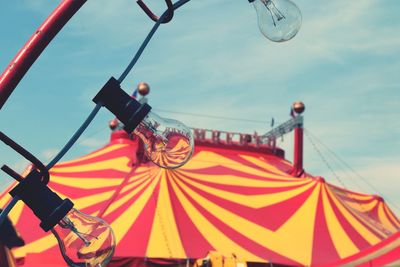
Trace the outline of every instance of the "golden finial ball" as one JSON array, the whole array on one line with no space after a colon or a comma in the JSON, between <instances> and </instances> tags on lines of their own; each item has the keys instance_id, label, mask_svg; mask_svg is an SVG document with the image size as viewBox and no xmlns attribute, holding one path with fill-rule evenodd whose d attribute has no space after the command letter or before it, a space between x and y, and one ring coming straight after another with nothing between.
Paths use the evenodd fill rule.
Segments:
<instances>
[{"instance_id":1,"label":"golden finial ball","mask_svg":"<svg viewBox=\"0 0 400 267\"><path fill-rule=\"evenodd\" d=\"M140 82L137 87L138 91L138 93L142 96L147 96L145 95L149 94L150 90L150 86L146 83L144 82Z\"/></svg>"},{"instance_id":2,"label":"golden finial ball","mask_svg":"<svg viewBox=\"0 0 400 267\"><path fill-rule=\"evenodd\" d=\"M305 110L305 106L303 102L299 101L295 102L294 102L292 106L293 110L298 114L300 114L304 112Z\"/></svg>"},{"instance_id":3,"label":"golden finial ball","mask_svg":"<svg viewBox=\"0 0 400 267\"><path fill-rule=\"evenodd\" d=\"M109 128L112 130L114 130L118 127L119 123L117 119L114 119L110 121L109 124Z\"/></svg>"}]
</instances>

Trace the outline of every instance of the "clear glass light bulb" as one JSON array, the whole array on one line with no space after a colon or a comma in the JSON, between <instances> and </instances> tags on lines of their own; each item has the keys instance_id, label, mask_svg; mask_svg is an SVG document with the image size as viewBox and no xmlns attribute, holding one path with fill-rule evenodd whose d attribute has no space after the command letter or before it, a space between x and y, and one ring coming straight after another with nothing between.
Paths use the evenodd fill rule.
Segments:
<instances>
[{"instance_id":1,"label":"clear glass light bulb","mask_svg":"<svg viewBox=\"0 0 400 267\"><path fill-rule=\"evenodd\" d=\"M51 231L55 236L58 242L63 257L67 264L72 267L104 267L110 261L115 249L115 238L112 229L106 222L101 219L87 215L73 208Z\"/></svg>"},{"instance_id":2,"label":"clear glass light bulb","mask_svg":"<svg viewBox=\"0 0 400 267\"><path fill-rule=\"evenodd\" d=\"M272 41L281 42L289 40L293 38L298 32L301 26L302 20L302 16L299 8L292 1L288 0L255 0L252 2L256 10L258 18L258 25L260 30L264 36Z\"/></svg>"},{"instance_id":3,"label":"clear glass light bulb","mask_svg":"<svg viewBox=\"0 0 400 267\"><path fill-rule=\"evenodd\" d=\"M146 153L152 162L163 168L171 169L178 168L185 164L190 158L194 149L194 140L193 135L190 129L180 122L175 120L162 118L155 114L150 112L135 129L134 133L140 137L144 143Z\"/></svg>"}]
</instances>

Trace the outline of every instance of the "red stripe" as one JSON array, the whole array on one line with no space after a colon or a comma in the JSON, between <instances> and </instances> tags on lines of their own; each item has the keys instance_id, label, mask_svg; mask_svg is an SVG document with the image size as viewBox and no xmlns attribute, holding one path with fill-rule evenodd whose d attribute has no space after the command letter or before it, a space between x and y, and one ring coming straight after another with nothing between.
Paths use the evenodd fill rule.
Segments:
<instances>
[{"instance_id":1,"label":"red stripe","mask_svg":"<svg viewBox=\"0 0 400 267\"><path fill-rule=\"evenodd\" d=\"M169 191L171 203L175 216L175 220L185 252L188 258L202 258L206 256L208 252L213 250L213 248L196 227L180 202L176 194L171 187L171 181L167 180Z\"/></svg>"},{"instance_id":2,"label":"red stripe","mask_svg":"<svg viewBox=\"0 0 400 267\"><path fill-rule=\"evenodd\" d=\"M50 187L53 190L60 193L65 194L68 198L75 199L86 197L97 194L113 191L116 186L103 188L91 189L85 189L67 186L67 185L52 184Z\"/></svg>"},{"instance_id":3,"label":"red stripe","mask_svg":"<svg viewBox=\"0 0 400 267\"><path fill-rule=\"evenodd\" d=\"M276 253L262 246L250 239L241 234L238 229L233 229L222 220L215 215L211 213L200 205L186 192L181 188L182 192L186 197L199 212L212 224L223 233L223 234L243 248L249 251L253 254L261 258L274 263L284 264L292 266L301 266L301 264L282 255ZM264 214L264 219L271 217L270 214ZM197 242L197 240L192 240L192 242Z\"/></svg>"},{"instance_id":4,"label":"red stripe","mask_svg":"<svg viewBox=\"0 0 400 267\"><path fill-rule=\"evenodd\" d=\"M215 177L215 183L213 182L205 181L201 179L194 178L182 173L178 173L179 177L183 177L206 186L213 187L213 188L230 192L235 193L246 195L252 195L267 194L287 191L288 190L296 189L304 186L308 184L298 184L293 186L289 186L291 182L288 182L288 186L274 187L252 187L248 186L247 188L245 181L242 185L237 185L221 184L217 183L219 177ZM245 179L251 180L253 179L244 178ZM308 182L310 183L313 181L311 180Z\"/></svg>"},{"instance_id":5,"label":"red stripe","mask_svg":"<svg viewBox=\"0 0 400 267\"><path fill-rule=\"evenodd\" d=\"M329 230L327 226L327 223L323 206L321 190L324 190L322 186L319 193L317 208L316 211L316 218L314 226L314 238L312 254L312 265L319 265L323 264L327 262L331 262L339 260L341 258L337 252L330 235Z\"/></svg>"},{"instance_id":6,"label":"red stripe","mask_svg":"<svg viewBox=\"0 0 400 267\"><path fill-rule=\"evenodd\" d=\"M146 253L151 232L155 215L156 205L156 200L151 196L136 220L120 242L116 249L114 257L122 257L126 256L133 257L146 257ZM118 211L126 211L130 205L135 205L134 203L140 194L138 196L129 201L129 204L119 208ZM106 216L106 220L110 221L114 221L116 213L114 212L111 214ZM159 191L159 183L153 192L153 196L157 196Z\"/></svg>"},{"instance_id":7,"label":"red stripe","mask_svg":"<svg viewBox=\"0 0 400 267\"><path fill-rule=\"evenodd\" d=\"M50 233L43 232L45 231L40 228L40 221L27 206L24 206L20 217L16 225L15 225L17 230L20 234L23 239L25 240L26 244L41 238L49 234Z\"/></svg>"},{"instance_id":8,"label":"red stripe","mask_svg":"<svg viewBox=\"0 0 400 267\"><path fill-rule=\"evenodd\" d=\"M107 168L100 170L87 171L67 172L51 172L51 175L62 177L71 178L91 178L95 179L102 178L111 178L109 179L118 178L124 178L127 172L120 171L110 168L111 166L107 166L108 168Z\"/></svg>"},{"instance_id":9,"label":"red stripe","mask_svg":"<svg viewBox=\"0 0 400 267\"><path fill-rule=\"evenodd\" d=\"M327 266L337 266L347 264L362 258L377 251L395 241L400 238L400 232L398 232L390 237L374 246L372 246L364 250L357 254L351 256L335 263L324 265Z\"/></svg>"},{"instance_id":10,"label":"red stripe","mask_svg":"<svg viewBox=\"0 0 400 267\"><path fill-rule=\"evenodd\" d=\"M370 261L366 264L360 265L358 266L369 266L367 267L374 266L390 266L390 263L400 260L400 247L396 247L396 248L387 253L384 254ZM394 265L391 266L395 267Z\"/></svg>"},{"instance_id":11,"label":"red stripe","mask_svg":"<svg viewBox=\"0 0 400 267\"><path fill-rule=\"evenodd\" d=\"M247 160L240 156L242 155L249 156L242 153L240 153L240 155L236 153L227 157L228 156L224 153L220 154L221 157L227 158L230 160L235 161L236 164L240 164L240 165L252 168L266 173L267 174L278 175L282 175L282 173L264 168L257 164ZM258 159L266 164L271 165L271 167L277 167L264 158L263 159L258 155L251 155L254 159Z\"/></svg>"},{"instance_id":12,"label":"red stripe","mask_svg":"<svg viewBox=\"0 0 400 267\"><path fill-rule=\"evenodd\" d=\"M125 146L105 153L88 159L79 160L81 159L79 158L75 159L74 162L70 162L60 163L55 166L55 168L60 167L74 167L86 164L95 163L100 161L109 160L114 158L123 157L129 156L131 159L135 159L136 157L135 153L137 148L137 144L132 142L131 145ZM91 153L80 158L82 158L90 157L92 155L100 152L107 149L113 145L108 145Z\"/></svg>"},{"instance_id":13,"label":"red stripe","mask_svg":"<svg viewBox=\"0 0 400 267\"><path fill-rule=\"evenodd\" d=\"M119 216L125 212L131 205L135 205L135 203L134 202L149 188L145 187L139 191L128 201L116 209L106 216L107 220L112 221L116 220ZM158 191L159 184L157 184L155 190L152 194L152 197L157 196L158 192L157 189ZM122 198L122 197L118 196L113 202L115 202ZM103 214L107 212L109 206L107 206L107 209L104 209ZM150 185L151 181L151 179L150 181L145 181L148 182Z\"/></svg>"},{"instance_id":14,"label":"red stripe","mask_svg":"<svg viewBox=\"0 0 400 267\"><path fill-rule=\"evenodd\" d=\"M283 181L289 183L292 181L290 180L284 179L288 177L283 177L283 179L279 178L273 178L260 176L246 172L229 168L231 166L229 165L220 165L216 166L194 170L184 170L183 166L183 171L189 172L195 174L199 174L211 176L224 175L228 175L239 176L239 177L252 179L264 181L270 181L274 182L279 181ZM293 182L299 181L297 180L293 180ZM242 167L242 165L241 165L238 167ZM265 173L267 172L262 171Z\"/></svg>"},{"instance_id":15,"label":"red stripe","mask_svg":"<svg viewBox=\"0 0 400 267\"><path fill-rule=\"evenodd\" d=\"M399 231L400 229L398 226L400 223L396 216L394 214L389 208L386 204L387 203L383 203L384 207L383 207L385 214L388 219L392 224L395 228L396 227ZM395 221L391 218L393 218L397 221ZM390 216L391 214L393 216ZM389 214L390 211L390 215Z\"/></svg>"},{"instance_id":16,"label":"red stripe","mask_svg":"<svg viewBox=\"0 0 400 267\"><path fill-rule=\"evenodd\" d=\"M368 242L347 220L333 201L332 197L328 194L327 194L329 202L340 224L344 230L356 247L360 250L362 250L371 246ZM352 214L355 219L373 233L377 235L381 240L384 236L378 235L378 233L369 227L356 216L355 216L353 211L349 210L346 206L343 205L344 208L347 209L350 214Z\"/></svg>"},{"instance_id":17,"label":"red stripe","mask_svg":"<svg viewBox=\"0 0 400 267\"><path fill-rule=\"evenodd\" d=\"M302 193L287 200L271 205L267 207L255 208L248 207L241 204L235 203L203 191L189 184L183 180L180 181L197 193L215 204L236 214L268 229L275 231L281 227L305 202L313 191L315 186L314 186ZM266 216L270 214L274 214L274 216Z\"/></svg>"}]
</instances>

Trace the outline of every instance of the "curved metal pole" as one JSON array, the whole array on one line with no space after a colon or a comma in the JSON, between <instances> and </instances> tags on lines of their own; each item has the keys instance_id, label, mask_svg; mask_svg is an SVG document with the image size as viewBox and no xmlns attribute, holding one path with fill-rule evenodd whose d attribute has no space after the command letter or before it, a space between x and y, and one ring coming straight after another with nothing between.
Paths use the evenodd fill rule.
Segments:
<instances>
[{"instance_id":1,"label":"curved metal pole","mask_svg":"<svg viewBox=\"0 0 400 267\"><path fill-rule=\"evenodd\" d=\"M0 109L1 109L18 84L32 65L51 41L76 12L82 7L86 0L63 0L60 4L50 15L31 37L7 67L0 77Z\"/></svg>"}]
</instances>

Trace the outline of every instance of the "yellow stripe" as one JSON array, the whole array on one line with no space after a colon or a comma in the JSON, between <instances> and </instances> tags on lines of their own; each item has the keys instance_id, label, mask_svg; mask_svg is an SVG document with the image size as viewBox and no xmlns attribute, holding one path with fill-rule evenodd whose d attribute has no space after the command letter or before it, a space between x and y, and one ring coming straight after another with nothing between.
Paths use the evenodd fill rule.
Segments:
<instances>
[{"instance_id":1,"label":"yellow stripe","mask_svg":"<svg viewBox=\"0 0 400 267\"><path fill-rule=\"evenodd\" d=\"M14 223L12 224L17 224L21 216L23 210L25 206L25 205L22 201L18 201L17 203L11 211L10 210L9 216L10 220ZM23 223L25 223L24 221Z\"/></svg>"},{"instance_id":2,"label":"yellow stripe","mask_svg":"<svg viewBox=\"0 0 400 267\"><path fill-rule=\"evenodd\" d=\"M260 258L243 248L232 240L219 230L206 219L188 200L177 186L174 180L172 180L172 186L180 202L190 217L192 221L196 226L198 230L202 235L213 247L217 251L223 255L229 256L233 253L241 258L245 258L249 261L261 262L265 262L265 260Z\"/></svg>"},{"instance_id":3,"label":"yellow stripe","mask_svg":"<svg viewBox=\"0 0 400 267\"><path fill-rule=\"evenodd\" d=\"M250 187L255 187L260 188L258 187L275 188L282 188L282 190L286 190L291 187L303 185L310 183L310 179L297 179L297 181L270 181L260 180L233 175L221 175L201 174L189 172L180 169L173 172L185 175L194 179L197 179L202 181L209 182L216 184L237 186Z\"/></svg>"},{"instance_id":4,"label":"yellow stripe","mask_svg":"<svg viewBox=\"0 0 400 267\"><path fill-rule=\"evenodd\" d=\"M384 207L387 213L393 222L395 223L396 227L400 228L398 227L400 227L400 222L399 224L398 220L390 209L387 205L388 204L384 204ZM398 230L400 230L399 228Z\"/></svg>"},{"instance_id":5,"label":"yellow stripe","mask_svg":"<svg viewBox=\"0 0 400 267\"><path fill-rule=\"evenodd\" d=\"M41 253L57 245L58 244L56 239L53 234L52 235L49 231L46 235L30 243L29 243L22 247L17 248L14 250L14 254L16 258L20 258L25 257L28 253L33 254L37 253ZM97 211L89 215L94 216L99 212Z\"/></svg>"},{"instance_id":6,"label":"yellow stripe","mask_svg":"<svg viewBox=\"0 0 400 267\"><path fill-rule=\"evenodd\" d=\"M364 215L365 211L363 211L361 206L360 205L360 210L354 209L351 208L346 201L343 201L342 204L350 210L350 214L351 214L358 219L358 220L363 222L371 228L373 229L381 235L388 238L388 234L387 229L384 228L380 222L379 219L375 219L371 217L368 215L366 216Z\"/></svg>"},{"instance_id":7,"label":"yellow stripe","mask_svg":"<svg viewBox=\"0 0 400 267\"><path fill-rule=\"evenodd\" d=\"M3 191L1 194L3 195L0 199L0 208L4 208L8 203L11 199L11 195L8 192L12 190L13 187L17 185L17 182L11 182Z\"/></svg>"},{"instance_id":8,"label":"yellow stripe","mask_svg":"<svg viewBox=\"0 0 400 267\"><path fill-rule=\"evenodd\" d=\"M274 174L270 174L258 169L247 166L243 164L222 156L216 153L207 151L202 151L197 154L186 164L180 169L185 170L189 170L202 169L215 166L223 166L230 169L259 176L273 179L273 178L281 180L294 180L294 178L286 177L279 175Z\"/></svg>"},{"instance_id":9,"label":"yellow stripe","mask_svg":"<svg viewBox=\"0 0 400 267\"><path fill-rule=\"evenodd\" d=\"M205 209L219 218L229 226L260 245L305 265L309 265L311 262L313 239L315 215L316 206L318 202L319 184L306 201L281 228L274 232L237 215L230 211L215 204L192 190L177 179L173 179L183 188L183 190L189 194ZM198 213L198 212L182 195L180 198L181 203L185 200L185 209L193 220L198 229L211 244L219 251L230 253L240 251L243 248L237 248L237 244L225 245L223 240L228 238L217 232L210 223ZM176 185L174 188L178 196L182 194ZM249 260L255 260L257 259L238 253Z\"/></svg>"},{"instance_id":10,"label":"yellow stripe","mask_svg":"<svg viewBox=\"0 0 400 267\"><path fill-rule=\"evenodd\" d=\"M271 172L282 175L286 177L289 177L289 175L285 172L280 169L279 169L271 163L267 163L268 160L264 159L262 160L253 156L243 155L238 155L242 158L254 164L259 166L264 169ZM294 178L297 179L299 178Z\"/></svg>"},{"instance_id":11,"label":"yellow stripe","mask_svg":"<svg viewBox=\"0 0 400 267\"><path fill-rule=\"evenodd\" d=\"M132 225L140 214L151 196L154 194L154 189L159 180L155 178L152 183L148 187L135 202L135 203L126 210L115 220L111 224L111 226L114 231L115 237L118 244L122 240L126 233L130 230ZM135 235L142 235L143 233L136 232Z\"/></svg>"},{"instance_id":12,"label":"yellow stripe","mask_svg":"<svg viewBox=\"0 0 400 267\"><path fill-rule=\"evenodd\" d=\"M393 233L395 233L398 231L397 227L394 226L387 217L385 212L384 209L385 204L382 202L380 202L378 209L378 216L380 221L386 229L387 229Z\"/></svg>"},{"instance_id":13,"label":"yellow stripe","mask_svg":"<svg viewBox=\"0 0 400 267\"><path fill-rule=\"evenodd\" d=\"M147 176L149 176L149 172L141 173L142 174L137 174L136 170L132 177L129 178L128 183L133 182L131 181L139 180Z\"/></svg>"},{"instance_id":14,"label":"yellow stripe","mask_svg":"<svg viewBox=\"0 0 400 267\"><path fill-rule=\"evenodd\" d=\"M318 184L308 198L298 210L287 221L276 233L283 250L281 254L284 255L290 255L295 260L306 266L310 266L312 261L314 234L316 216L316 212L321 185Z\"/></svg>"},{"instance_id":15,"label":"yellow stripe","mask_svg":"<svg viewBox=\"0 0 400 267\"><path fill-rule=\"evenodd\" d=\"M352 192L347 191L332 187L328 185L331 191L338 195L346 197L354 200L367 201L372 201L374 198L374 196L370 195L359 194Z\"/></svg>"},{"instance_id":16,"label":"yellow stripe","mask_svg":"<svg viewBox=\"0 0 400 267\"><path fill-rule=\"evenodd\" d=\"M10 195L7 193L6 193L3 198L0 199L0 207L3 208L6 206L11 199L11 195ZM6 192L6 191L7 190L3 191Z\"/></svg>"},{"instance_id":17,"label":"yellow stripe","mask_svg":"<svg viewBox=\"0 0 400 267\"><path fill-rule=\"evenodd\" d=\"M128 146L128 144L115 144L117 145L112 145L100 150L101 151L96 152L80 158L73 160L60 163L63 165L66 164L70 164L75 163L93 158L99 156L100 156L118 149ZM56 166L57 168L57 165Z\"/></svg>"},{"instance_id":18,"label":"yellow stripe","mask_svg":"<svg viewBox=\"0 0 400 267\"><path fill-rule=\"evenodd\" d=\"M73 199L74 204L76 209L83 209L102 202L108 200L113 195L113 191L109 191L107 192L101 193L75 199Z\"/></svg>"},{"instance_id":19,"label":"yellow stripe","mask_svg":"<svg viewBox=\"0 0 400 267\"><path fill-rule=\"evenodd\" d=\"M351 207L351 208L360 212L366 212L370 211L376 207L379 203L378 200L374 200L369 203L366 203L356 202L345 200L341 200L344 201L345 201L347 205Z\"/></svg>"},{"instance_id":20,"label":"yellow stripe","mask_svg":"<svg viewBox=\"0 0 400 267\"><path fill-rule=\"evenodd\" d=\"M332 199L334 203L345 218L352 226L365 240L372 245L377 243L381 241L377 236L370 231L355 218L356 214L357 213L351 213L343 206L345 203L340 202L334 194L330 191L329 187L326 186L326 191L328 194ZM366 223L368 223L368 222L359 217L358 218L362 220Z\"/></svg>"},{"instance_id":21,"label":"yellow stripe","mask_svg":"<svg viewBox=\"0 0 400 267\"><path fill-rule=\"evenodd\" d=\"M149 257L176 258L187 258L181 241L179 232L176 224L175 217L171 204L171 200L169 194L166 179L168 179L164 173L161 178L156 210L155 215L147 250L146 256Z\"/></svg>"},{"instance_id":22,"label":"yellow stripe","mask_svg":"<svg viewBox=\"0 0 400 267\"><path fill-rule=\"evenodd\" d=\"M72 167L55 167L51 170L54 172L65 173L79 172L92 171L109 170L110 169L124 172L128 172L130 171L132 167L128 164L131 160L127 157L119 157L121 158L117 158L103 161L95 162L97 163L83 164L78 166Z\"/></svg>"},{"instance_id":23,"label":"yellow stripe","mask_svg":"<svg viewBox=\"0 0 400 267\"><path fill-rule=\"evenodd\" d=\"M150 184L151 180L150 179L144 183L128 194L121 198L116 201L113 202L106 211L104 215L105 216L106 216L114 211L131 199L139 192ZM135 205L135 203L131 204L134 205Z\"/></svg>"},{"instance_id":24,"label":"yellow stripe","mask_svg":"<svg viewBox=\"0 0 400 267\"><path fill-rule=\"evenodd\" d=\"M122 178L81 178L65 177L61 177L52 175L51 178L51 182L54 183L71 187L83 189L96 189L109 187L116 186L120 185L124 179Z\"/></svg>"},{"instance_id":25,"label":"yellow stripe","mask_svg":"<svg viewBox=\"0 0 400 267\"><path fill-rule=\"evenodd\" d=\"M57 245L57 241L55 237L51 234L47 234L47 235L35 241L25 245L25 246L18 248L15 249L15 254L16 258L23 257L28 253L40 253L47 250L56 245ZM41 231L41 228L37 230Z\"/></svg>"},{"instance_id":26,"label":"yellow stripe","mask_svg":"<svg viewBox=\"0 0 400 267\"><path fill-rule=\"evenodd\" d=\"M268 206L285 201L298 195L304 192L316 184L311 182L301 187L289 190L283 190L282 192L253 195L242 194L234 193L226 191L203 185L192 180L184 177L179 177L192 185L204 191L216 196L230 201L241 205L253 208L260 208Z\"/></svg>"},{"instance_id":27,"label":"yellow stripe","mask_svg":"<svg viewBox=\"0 0 400 267\"><path fill-rule=\"evenodd\" d=\"M322 193L322 200L324 209L324 213L326 217L326 220L329 232L337 252L342 259L346 257L354 254L360 251L358 249L347 234L338 220L335 214L327 196L327 193L324 186Z\"/></svg>"},{"instance_id":28,"label":"yellow stripe","mask_svg":"<svg viewBox=\"0 0 400 267\"><path fill-rule=\"evenodd\" d=\"M349 267L358 266L364 263L364 264L381 256L387 253L400 246L400 238L397 238L392 242L364 256L346 264L340 266L343 267ZM400 260L388 263L384 266L390 266L395 267L400 266ZM371 266L370 264L367 265Z\"/></svg>"},{"instance_id":29,"label":"yellow stripe","mask_svg":"<svg viewBox=\"0 0 400 267\"><path fill-rule=\"evenodd\" d=\"M124 186L120 193L121 194L122 194L130 190L136 186L144 181L145 180L150 178L146 177L142 177L141 179L137 179L137 180Z\"/></svg>"}]
</instances>

